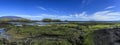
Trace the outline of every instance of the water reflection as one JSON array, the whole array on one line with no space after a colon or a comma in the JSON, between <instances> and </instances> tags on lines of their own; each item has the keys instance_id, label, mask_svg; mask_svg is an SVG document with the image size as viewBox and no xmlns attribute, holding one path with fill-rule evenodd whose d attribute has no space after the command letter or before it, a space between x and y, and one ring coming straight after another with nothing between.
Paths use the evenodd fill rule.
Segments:
<instances>
[{"instance_id":1,"label":"water reflection","mask_svg":"<svg viewBox=\"0 0 120 45\"><path fill-rule=\"evenodd\" d=\"M6 29L4 28L0 28L0 38L4 38L9 39L11 36L10 35L6 33Z\"/></svg>"}]
</instances>

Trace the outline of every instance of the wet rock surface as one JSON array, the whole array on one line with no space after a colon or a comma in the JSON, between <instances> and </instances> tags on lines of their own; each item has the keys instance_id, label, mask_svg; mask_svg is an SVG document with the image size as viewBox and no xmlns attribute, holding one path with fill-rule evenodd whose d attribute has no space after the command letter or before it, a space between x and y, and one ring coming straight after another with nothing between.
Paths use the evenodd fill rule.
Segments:
<instances>
[{"instance_id":1,"label":"wet rock surface","mask_svg":"<svg viewBox=\"0 0 120 45\"><path fill-rule=\"evenodd\" d=\"M120 45L120 28L113 28L111 29L105 29L94 31L94 39L95 45Z\"/></svg>"}]
</instances>

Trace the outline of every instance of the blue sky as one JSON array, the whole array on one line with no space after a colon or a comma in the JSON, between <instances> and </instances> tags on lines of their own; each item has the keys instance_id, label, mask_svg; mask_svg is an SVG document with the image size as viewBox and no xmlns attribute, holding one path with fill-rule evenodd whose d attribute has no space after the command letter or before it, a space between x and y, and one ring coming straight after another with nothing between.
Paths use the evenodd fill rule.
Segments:
<instances>
[{"instance_id":1,"label":"blue sky","mask_svg":"<svg viewBox=\"0 0 120 45\"><path fill-rule=\"evenodd\" d=\"M0 0L0 16L17 16L26 18L34 20L40 20L44 18L48 18L57 19L66 20L81 21L92 21L90 20L99 21L113 21L120 20L120 2L119 4L120 0Z\"/></svg>"}]
</instances>

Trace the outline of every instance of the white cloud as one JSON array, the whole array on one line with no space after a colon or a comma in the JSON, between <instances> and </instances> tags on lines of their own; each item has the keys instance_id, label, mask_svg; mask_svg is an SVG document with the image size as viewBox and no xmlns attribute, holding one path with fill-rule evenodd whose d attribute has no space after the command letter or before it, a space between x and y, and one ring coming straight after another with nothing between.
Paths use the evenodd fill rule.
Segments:
<instances>
[{"instance_id":1,"label":"white cloud","mask_svg":"<svg viewBox=\"0 0 120 45\"><path fill-rule=\"evenodd\" d=\"M97 21L113 21L120 20L120 12L116 12L107 10L108 11L99 11L92 14L88 14L85 12L79 13L79 14L65 15L52 15L46 14L32 15L11 15L13 16L17 16L26 18L36 20L40 20L44 18L50 18L55 19L68 20L82 21L92 21L90 20ZM9 16L7 15L0 15L1 16Z\"/></svg>"},{"instance_id":2,"label":"white cloud","mask_svg":"<svg viewBox=\"0 0 120 45\"><path fill-rule=\"evenodd\" d=\"M46 8L39 6L38 8L42 10L48 10Z\"/></svg>"},{"instance_id":3,"label":"white cloud","mask_svg":"<svg viewBox=\"0 0 120 45\"><path fill-rule=\"evenodd\" d=\"M108 6L108 7L104 9L111 9L116 7L114 6Z\"/></svg>"},{"instance_id":4,"label":"white cloud","mask_svg":"<svg viewBox=\"0 0 120 45\"><path fill-rule=\"evenodd\" d=\"M60 13L61 12L55 9L42 7L43 6L38 6L37 8L42 10L52 12L58 14L56 13Z\"/></svg>"},{"instance_id":5,"label":"white cloud","mask_svg":"<svg viewBox=\"0 0 120 45\"><path fill-rule=\"evenodd\" d=\"M79 14L78 13L76 17L80 19L82 19L88 21L92 20L97 21L113 21L120 20L119 16L120 18L120 12L107 11L98 11L100 12L96 12L90 15L87 14L83 12L84 13Z\"/></svg>"},{"instance_id":6,"label":"white cloud","mask_svg":"<svg viewBox=\"0 0 120 45\"><path fill-rule=\"evenodd\" d=\"M81 3L85 5L87 5L93 2L93 0L82 0L82 2Z\"/></svg>"}]
</instances>

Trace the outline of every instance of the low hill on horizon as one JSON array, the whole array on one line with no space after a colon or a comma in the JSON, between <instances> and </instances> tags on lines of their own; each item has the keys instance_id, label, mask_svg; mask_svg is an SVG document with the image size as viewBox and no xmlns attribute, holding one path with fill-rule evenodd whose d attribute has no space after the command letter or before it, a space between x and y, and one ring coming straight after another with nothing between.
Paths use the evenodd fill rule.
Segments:
<instances>
[{"instance_id":1,"label":"low hill on horizon","mask_svg":"<svg viewBox=\"0 0 120 45\"><path fill-rule=\"evenodd\" d=\"M0 19L0 21L28 21L29 20L30 22L30 19L25 18L16 16L1 16Z\"/></svg>"}]
</instances>

